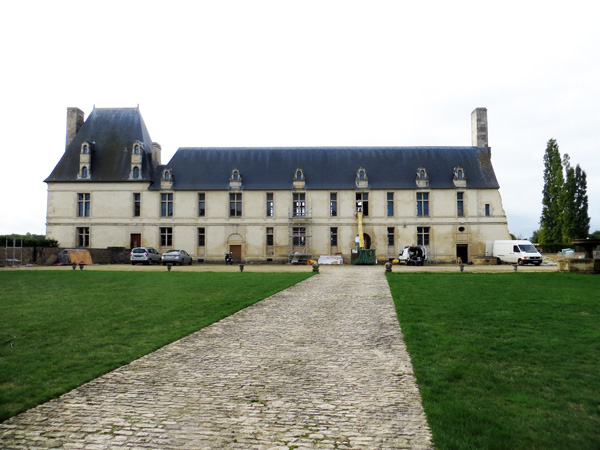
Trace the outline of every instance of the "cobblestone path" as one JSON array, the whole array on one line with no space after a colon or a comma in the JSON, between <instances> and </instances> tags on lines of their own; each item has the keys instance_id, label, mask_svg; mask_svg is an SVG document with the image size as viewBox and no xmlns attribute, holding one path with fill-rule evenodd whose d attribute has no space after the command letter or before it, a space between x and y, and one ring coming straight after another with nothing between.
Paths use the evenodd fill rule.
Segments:
<instances>
[{"instance_id":1,"label":"cobblestone path","mask_svg":"<svg viewBox=\"0 0 600 450\"><path fill-rule=\"evenodd\" d=\"M379 449L432 449L431 437L387 283L381 266L322 266L320 274L206 328L80 387L55 400L39 406L0 424L0 448L5 449L179 449Z\"/></svg>"}]
</instances>

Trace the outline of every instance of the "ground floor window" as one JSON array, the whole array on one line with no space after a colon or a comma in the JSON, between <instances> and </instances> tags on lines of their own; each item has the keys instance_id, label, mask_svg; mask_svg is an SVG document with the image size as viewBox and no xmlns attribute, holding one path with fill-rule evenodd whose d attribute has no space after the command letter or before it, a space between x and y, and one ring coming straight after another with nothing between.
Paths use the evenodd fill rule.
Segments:
<instances>
[{"instance_id":1,"label":"ground floor window","mask_svg":"<svg viewBox=\"0 0 600 450\"><path fill-rule=\"evenodd\" d=\"M393 246L395 245L395 241L394 237L395 233L394 227L388 227L387 230L387 238L388 246L392 247Z\"/></svg>"},{"instance_id":2,"label":"ground floor window","mask_svg":"<svg viewBox=\"0 0 600 450\"><path fill-rule=\"evenodd\" d=\"M304 227L293 227L293 246L297 247L300 246L305 246L306 244L306 228Z\"/></svg>"},{"instance_id":3,"label":"ground floor window","mask_svg":"<svg viewBox=\"0 0 600 450\"><path fill-rule=\"evenodd\" d=\"M77 246L80 247L89 247L90 243L90 236L89 227L78 227L77 230Z\"/></svg>"},{"instance_id":4,"label":"ground floor window","mask_svg":"<svg viewBox=\"0 0 600 450\"><path fill-rule=\"evenodd\" d=\"M160 227L160 237L161 247L171 247L172 245L172 227Z\"/></svg>"},{"instance_id":5,"label":"ground floor window","mask_svg":"<svg viewBox=\"0 0 600 450\"><path fill-rule=\"evenodd\" d=\"M338 245L338 227L330 227L330 243L331 247L337 247Z\"/></svg>"},{"instance_id":6,"label":"ground floor window","mask_svg":"<svg viewBox=\"0 0 600 450\"><path fill-rule=\"evenodd\" d=\"M199 227L198 230L198 246L201 247L205 247L205 243L206 237L205 228L203 227Z\"/></svg>"},{"instance_id":7,"label":"ground floor window","mask_svg":"<svg viewBox=\"0 0 600 450\"><path fill-rule=\"evenodd\" d=\"M428 227L417 227L417 245L419 245L424 246L429 245L430 237L430 228Z\"/></svg>"},{"instance_id":8,"label":"ground floor window","mask_svg":"<svg viewBox=\"0 0 600 450\"><path fill-rule=\"evenodd\" d=\"M266 245L269 246L273 246L274 244L274 231L273 227L267 227L266 230Z\"/></svg>"}]
</instances>

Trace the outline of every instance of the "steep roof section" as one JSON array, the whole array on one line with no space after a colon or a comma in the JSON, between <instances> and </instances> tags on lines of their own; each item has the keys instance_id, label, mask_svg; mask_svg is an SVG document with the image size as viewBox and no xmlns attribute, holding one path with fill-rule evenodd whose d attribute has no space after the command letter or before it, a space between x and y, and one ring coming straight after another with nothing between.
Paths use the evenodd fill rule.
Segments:
<instances>
[{"instance_id":1,"label":"steep roof section","mask_svg":"<svg viewBox=\"0 0 600 450\"><path fill-rule=\"evenodd\" d=\"M303 170L306 182L306 189L356 189L356 175L359 168L365 168L370 189L415 189L417 169L424 165L429 179L429 187L434 189L455 188L453 181L455 168L459 166L464 170L468 188L499 188L490 158L490 150L486 147L312 147L308 148L180 148L167 165L173 172L175 190L225 190L229 188L229 178L233 169L239 170L243 180L242 186L243 190L291 189L294 172L299 168ZM161 186L157 179L149 189L157 189Z\"/></svg>"},{"instance_id":2,"label":"steep roof section","mask_svg":"<svg viewBox=\"0 0 600 450\"><path fill-rule=\"evenodd\" d=\"M142 142L142 170L139 177L136 181L150 181L152 174L151 160L152 150L152 141L138 108L94 108L82 127L67 148L61 159L45 182L61 182L78 181L79 159L82 143L86 141L93 144L91 154L91 176L89 181L104 182L129 181L129 176L131 169L131 159L134 141Z\"/></svg>"}]
</instances>

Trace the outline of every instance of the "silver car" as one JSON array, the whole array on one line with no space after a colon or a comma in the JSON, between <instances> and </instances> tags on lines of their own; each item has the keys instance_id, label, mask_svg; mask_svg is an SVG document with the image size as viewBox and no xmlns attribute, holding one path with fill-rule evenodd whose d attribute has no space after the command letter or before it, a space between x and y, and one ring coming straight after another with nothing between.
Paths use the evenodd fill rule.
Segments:
<instances>
[{"instance_id":1,"label":"silver car","mask_svg":"<svg viewBox=\"0 0 600 450\"><path fill-rule=\"evenodd\" d=\"M156 264L160 263L161 257L159 252L155 248L149 247L136 247L131 250L130 257L131 264L134 265L139 262L147 265L156 263Z\"/></svg>"},{"instance_id":2,"label":"silver car","mask_svg":"<svg viewBox=\"0 0 600 450\"><path fill-rule=\"evenodd\" d=\"M161 260L163 265L170 264L177 264L182 265L186 264L188 265L192 265L192 257L184 250L171 250L162 254Z\"/></svg>"}]
</instances>

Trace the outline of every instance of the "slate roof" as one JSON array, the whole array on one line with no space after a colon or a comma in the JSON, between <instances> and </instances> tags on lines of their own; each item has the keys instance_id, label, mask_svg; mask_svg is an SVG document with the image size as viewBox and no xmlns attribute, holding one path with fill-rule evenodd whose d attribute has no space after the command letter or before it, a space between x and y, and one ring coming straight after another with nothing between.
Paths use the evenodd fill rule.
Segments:
<instances>
[{"instance_id":1,"label":"slate roof","mask_svg":"<svg viewBox=\"0 0 600 450\"><path fill-rule=\"evenodd\" d=\"M151 161L152 141L138 108L94 108L73 140L66 149L61 159L45 182L61 182L78 181L83 183L91 181L102 182L128 181L131 168L131 156L133 149L133 143L137 140L143 143L142 158L142 172L138 181L151 181ZM79 155L83 141L94 143L91 155L91 177L89 181L77 179L79 168Z\"/></svg>"},{"instance_id":2,"label":"slate roof","mask_svg":"<svg viewBox=\"0 0 600 450\"><path fill-rule=\"evenodd\" d=\"M454 169L460 165L464 170L468 188L499 188L490 158L490 149L481 147L312 147L308 148L180 148L166 166L172 170L174 181L173 190L229 190L229 179L233 169L239 169L242 179L242 190L291 190L293 177L298 168L303 169L307 190L317 190L356 189L356 173L360 167L366 169L369 189L415 189L417 168L424 166L429 177L429 187L435 189L455 189L453 181ZM156 173L151 190L160 188L160 173Z\"/></svg>"}]
</instances>

